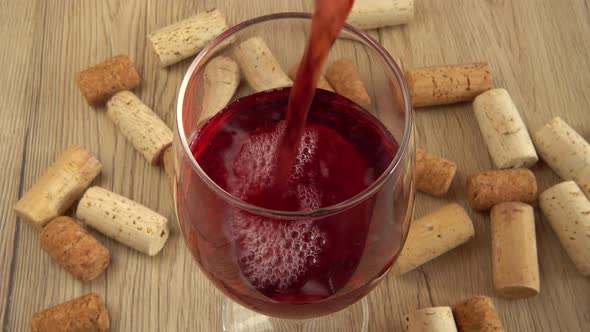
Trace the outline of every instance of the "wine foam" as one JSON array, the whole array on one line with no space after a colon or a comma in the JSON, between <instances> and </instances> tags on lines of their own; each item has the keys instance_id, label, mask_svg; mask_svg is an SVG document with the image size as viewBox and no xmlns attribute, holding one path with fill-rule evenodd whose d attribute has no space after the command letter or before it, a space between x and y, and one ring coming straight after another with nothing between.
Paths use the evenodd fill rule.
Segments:
<instances>
[{"instance_id":1,"label":"wine foam","mask_svg":"<svg viewBox=\"0 0 590 332\"><path fill-rule=\"evenodd\" d=\"M231 233L239 248L238 260L244 276L248 278L251 284L258 289L272 288L277 290L286 289L303 280L311 268L319 263L318 256L326 242L326 237L313 221L285 221L273 220L235 209L232 213ZM276 167L273 162L279 140L285 129L285 122L280 122L273 131L251 135L243 145L233 165L233 178L229 179L231 194L244 200L250 196L273 187L275 181L272 176ZM318 132L312 128L305 130L299 150L288 183L289 197L296 199L301 211L309 211L321 207L321 194L314 182L315 172L311 167L318 145Z\"/></svg>"},{"instance_id":2,"label":"wine foam","mask_svg":"<svg viewBox=\"0 0 590 332\"><path fill-rule=\"evenodd\" d=\"M244 276L248 278L253 286L260 289L273 288L277 290L286 289L297 283L301 282L311 268L319 263L318 256L326 242L325 236L317 226L311 221L292 222L271 220L240 211L233 215L232 227L234 239L238 242L241 248L238 258Z\"/></svg>"}]
</instances>

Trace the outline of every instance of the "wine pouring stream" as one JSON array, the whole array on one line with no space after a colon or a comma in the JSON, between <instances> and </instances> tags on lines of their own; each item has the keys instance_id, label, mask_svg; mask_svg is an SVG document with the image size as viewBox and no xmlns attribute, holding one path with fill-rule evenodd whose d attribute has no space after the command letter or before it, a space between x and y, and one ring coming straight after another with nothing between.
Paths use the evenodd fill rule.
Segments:
<instances>
[{"instance_id":1,"label":"wine pouring stream","mask_svg":"<svg viewBox=\"0 0 590 332\"><path fill-rule=\"evenodd\" d=\"M285 131L280 141L277 156L277 170L276 179L289 179L288 173L299 149L301 140L308 114L316 89L323 65L353 6L354 0L315 0L315 9L312 19L311 32L306 49L298 68L295 81L289 97ZM286 187L286 182L280 185Z\"/></svg>"}]
</instances>

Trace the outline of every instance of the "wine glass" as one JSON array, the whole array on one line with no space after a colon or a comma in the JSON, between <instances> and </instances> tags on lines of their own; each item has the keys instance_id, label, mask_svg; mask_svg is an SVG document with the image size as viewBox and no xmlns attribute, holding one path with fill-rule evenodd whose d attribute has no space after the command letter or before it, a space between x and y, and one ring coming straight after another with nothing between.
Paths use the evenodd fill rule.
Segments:
<instances>
[{"instance_id":1,"label":"wine glass","mask_svg":"<svg viewBox=\"0 0 590 332\"><path fill-rule=\"evenodd\" d=\"M364 298L384 277L397 258L405 241L413 211L414 193L414 147L412 117L413 113L406 84L401 71L387 51L368 35L346 24L331 52L327 64L342 57L350 58L357 67L372 101L370 109L357 111L368 113L397 147L372 184L352 198L331 206L302 211L278 211L253 205L239 199L222 188L205 172L193 154L194 143L207 119L203 110L204 70L211 59L221 55L232 57L234 46L254 36L262 38L286 71L299 61L306 44L312 16L302 13L280 13L255 18L236 25L222 34L197 55L185 76L179 92L174 143L174 198L177 215L183 237L201 270L214 285L228 296L223 307L223 327L225 331L317 331L321 330L364 331L368 325L368 307ZM249 96L255 93L243 81L232 100ZM336 96L322 92L328 99ZM264 250L265 256L258 257L258 252ZM388 142L370 142L379 146ZM361 147L368 142L356 142Z\"/></svg>"}]
</instances>

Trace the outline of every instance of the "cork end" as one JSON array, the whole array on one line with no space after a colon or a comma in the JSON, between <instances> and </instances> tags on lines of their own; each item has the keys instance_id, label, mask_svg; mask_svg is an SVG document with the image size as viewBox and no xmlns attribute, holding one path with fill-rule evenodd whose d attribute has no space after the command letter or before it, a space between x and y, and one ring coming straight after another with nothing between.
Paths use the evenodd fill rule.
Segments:
<instances>
[{"instance_id":1,"label":"cork end","mask_svg":"<svg viewBox=\"0 0 590 332\"><path fill-rule=\"evenodd\" d=\"M509 91L504 88L494 88L486 91L475 97L474 102L474 103L478 103L484 101L489 98L498 96L503 95L508 95L509 97Z\"/></svg>"},{"instance_id":2,"label":"cork end","mask_svg":"<svg viewBox=\"0 0 590 332\"><path fill-rule=\"evenodd\" d=\"M111 261L111 255L110 253L107 249L106 251L101 258L101 260L97 263L95 268L87 273L87 274L77 277L79 280L84 281L91 281L99 277L107 268L110 265Z\"/></svg>"},{"instance_id":3,"label":"cork end","mask_svg":"<svg viewBox=\"0 0 590 332\"><path fill-rule=\"evenodd\" d=\"M441 190L438 192L432 193L436 196L440 197L446 195L446 194L449 190L451 186L455 176L457 168L456 164L453 163L453 164L449 166L448 175L445 180L442 186L441 185Z\"/></svg>"},{"instance_id":4,"label":"cork end","mask_svg":"<svg viewBox=\"0 0 590 332\"><path fill-rule=\"evenodd\" d=\"M169 228L168 228L167 224L159 228L156 233L157 237L157 239L152 242L147 250L147 254L150 256L154 256L158 254L163 248L170 234Z\"/></svg>"},{"instance_id":5,"label":"cork end","mask_svg":"<svg viewBox=\"0 0 590 332\"><path fill-rule=\"evenodd\" d=\"M102 300L96 293L92 293L97 299L99 310L99 312L96 323L99 331L108 331L110 328L110 320L108 310L105 303Z\"/></svg>"},{"instance_id":6,"label":"cork end","mask_svg":"<svg viewBox=\"0 0 590 332\"><path fill-rule=\"evenodd\" d=\"M21 198L14 207L13 209L19 218L26 223L34 227L36 230L41 231L43 228L43 226L53 219L53 216L46 217L44 218L37 214L36 213L36 209L28 204ZM57 212L55 215L57 216Z\"/></svg>"},{"instance_id":7,"label":"cork end","mask_svg":"<svg viewBox=\"0 0 590 332\"><path fill-rule=\"evenodd\" d=\"M164 154L172 145L172 142L168 142L170 143L161 146L154 154L149 157L145 157L147 158L149 163L153 166L158 166L163 164L163 160Z\"/></svg>"},{"instance_id":8,"label":"cork end","mask_svg":"<svg viewBox=\"0 0 590 332\"><path fill-rule=\"evenodd\" d=\"M531 167L537 163L539 159L536 154L531 153L530 155L503 161L499 160L494 160L492 156L492 158L496 168L501 169L527 168Z\"/></svg>"},{"instance_id":9,"label":"cork end","mask_svg":"<svg viewBox=\"0 0 590 332\"><path fill-rule=\"evenodd\" d=\"M520 299L527 298L535 296L540 293L539 287L530 286L526 285L516 285L512 286L509 286L498 289L496 289L496 293L500 296L510 299Z\"/></svg>"}]
</instances>

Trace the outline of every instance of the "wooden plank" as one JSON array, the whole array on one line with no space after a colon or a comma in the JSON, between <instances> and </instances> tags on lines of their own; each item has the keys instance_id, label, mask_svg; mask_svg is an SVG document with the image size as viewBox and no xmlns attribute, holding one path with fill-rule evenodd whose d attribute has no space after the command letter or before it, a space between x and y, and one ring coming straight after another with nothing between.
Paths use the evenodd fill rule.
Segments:
<instances>
[{"instance_id":1,"label":"wooden plank","mask_svg":"<svg viewBox=\"0 0 590 332\"><path fill-rule=\"evenodd\" d=\"M257 0L241 6L224 0L178 1L105 1L57 2L45 7L45 0L14 3L3 1L0 13L3 45L16 45L0 49L0 62L6 70L5 80L0 81L0 134L3 142L0 153L5 169L2 176L0 239L0 325L9 331L27 330L31 313L94 290L105 298L112 320L112 331L151 331L220 330L221 303L224 296L202 275L180 237L163 171L150 165L121 137L102 109L92 110L81 97L73 81L74 72L117 54L129 54L144 81L136 93L172 127L178 89L190 60L162 70L145 37L148 32L203 10L218 8L226 14L230 26L252 17L275 12L310 10L310 1ZM495 1L475 0L450 1L416 0L416 19L408 25L370 32L406 67L488 60L495 71L494 85L508 88L530 129L535 129L557 114L590 139L590 123L587 116L590 100L585 91L590 84L587 72L590 49L590 13L582 0L570 0L565 4L550 0ZM162 253L151 259L93 232L113 252L113 261L106 274L87 284L75 280L61 269L39 248L37 234L30 226L16 224L11 208L21 189L27 190L66 145L82 144L97 155L105 167L96 183L144 204L170 218L173 233ZM491 275L488 215L469 211L476 225L476 240L402 277L387 276L369 297L371 313L370 331L401 330L404 313L420 307L452 304L465 297L481 293L494 296ZM541 273L541 294L533 299L518 301L495 300L508 331L581 331L590 324L590 284L577 273L551 230L538 214L538 238ZM458 162L459 172L448 196L440 200L418 194L416 213L417 217L456 199L465 206L463 187L467 174L492 167L469 104L415 112L417 144ZM338 55L356 58L372 70L364 78L373 85L371 73L376 70L361 51L338 48ZM559 180L545 165L535 167L542 190ZM289 48L277 56L286 62L301 50Z\"/></svg>"},{"instance_id":2,"label":"wooden plank","mask_svg":"<svg viewBox=\"0 0 590 332\"><path fill-rule=\"evenodd\" d=\"M528 1L416 1L416 19L405 27L385 29L380 31L381 42L394 57L399 57L406 68L453 63L488 61L494 69L494 85L509 90L530 130L534 130L559 114L582 133L588 135L590 128L587 113L590 103L582 88L590 86L590 78L581 68L588 68L587 56L590 52L588 29L588 11L583 1L570 1L567 5L549 0L532 3ZM507 331L582 331L589 322L590 302L585 294L590 294L590 283L578 274L548 225L543 220L537 209L537 236L541 273L541 295L531 299L518 301L495 300ZM448 305L475 294L494 296L490 255L489 218L487 213L475 213L468 209L476 227L476 238L470 243L400 278L389 276L380 287L401 295L374 299L394 308L392 315L393 326L400 329L403 313L426 305L422 303L398 306L400 298L408 299L421 288L411 287L411 281L425 279L432 305ZM417 145L458 162L458 174L446 199L437 199L421 194L417 196L416 213L418 217L452 200L458 200L467 207L464 192L465 177L470 173L493 168L469 104L415 111ZM542 163L534 168L541 191L560 180Z\"/></svg>"},{"instance_id":3,"label":"wooden plank","mask_svg":"<svg viewBox=\"0 0 590 332\"><path fill-rule=\"evenodd\" d=\"M137 92L141 99L149 105L172 127L178 87L191 61L185 61L168 69L161 69L145 38L148 32L203 10L214 8L215 5L188 1L177 3L156 2L149 4L140 1L63 3L47 8L47 27L43 34L49 49L43 57L45 77L41 83L41 106L33 124L31 142L45 147L29 152L25 187L30 186L59 152L69 144L81 144L96 154L103 163L103 172L97 184L129 197L169 217L173 233L161 254L153 258L146 257L98 234L93 232L112 251L113 261L106 274L89 283L82 283L73 279L40 250L36 233L30 227L22 230L17 250L27 250L31 256L16 256L13 296L14 300L9 330L25 330L31 315L36 311L91 291L96 291L104 297L112 317L112 331L210 330L220 329L221 296L199 271L180 237L163 172L158 168L150 166L116 130L102 109L93 110L86 105L73 82L75 72L116 54L127 53L135 63L143 81ZM272 1L251 9L249 17L255 17L263 6L268 13L272 12ZM230 22L239 22L244 16L231 17L231 11L226 11ZM205 319L195 319L195 313L199 313Z\"/></svg>"},{"instance_id":4,"label":"wooden plank","mask_svg":"<svg viewBox=\"0 0 590 332\"><path fill-rule=\"evenodd\" d=\"M17 244L20 227L12 208L22 192L27 149L35 149L29 143L30 121L38 105L39 85L42 75L40 71L42 47L42 38L40 34L44 29L44 20L45 2L30 1L17 2L11 1L0 1L0 28L3 32L0 36L0 42L3 46L0 50L0 63L3 69L3 78L0 82L0 143L0 164L2 164L2 174L0 178L0 217L0 329L5 330L8 323L8 317L12 312L10 293L13 287L15 262L18 252Z\"/></svg>"},{"instance_id":5,"label":"wooden plank","mask_svg":"<svg viewBox=\"0 0 590 332\"><path fill-rule=\"evenodd\" d=\"M103 163L103 172L97 183L142 203L172 218L171 203L165 185L164 176L159 168L150 166L117 131L102 109L90 109L81 97L73 81L75 72L117 54L126 53L133 59L146 82L154 82L157 71L142 72L145 59L154 60L145 51L146 19L147 7L140 1L126 2L86 2L77 4L64 2L48 8L47 16L48 28L44 37L49 49L44 56L44 79L41 85L41 107L33 125L31 144L45 147L30 152L28 168L29 172L25 182L28 187L57 153L67 146L74 143L83 145L96 154ZM167 282L173 270L162 267L176 265L176 256L182 262L187 257L175 254L181 241L174 241L178 245L166 248L164 253L151 259L102 236L98 236L113 252L113 261L107 273L91 283L84 283L74 280L41 251L37 244L37 234L28 227L21 232L19 248L30 251L31 256L17 256L15 282L13 291L15 319L10 321L9 330L26 330L31 313L46 307L80 295L92 290L101 294L107 302L113 322L113 330L147 330L148 325L155 330L166 330L157 326L164 321L159 319L160 305L165 308L170 299L158 300L159 286L165 279L168 286L178 284ZM177 87L168 87L169 100L171 105ZM138 93L148 104L152 101L140 88ZM166 119L165 112L155 107L155 111ZM167 79L160 79L161 86L166 86ZM157 68L154 61L147 68ZM122 319L128 313L127 318L138 317L142 319ZM169 271L163 276L159 271Z\"/></svg>"}]
</instances>

